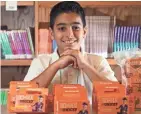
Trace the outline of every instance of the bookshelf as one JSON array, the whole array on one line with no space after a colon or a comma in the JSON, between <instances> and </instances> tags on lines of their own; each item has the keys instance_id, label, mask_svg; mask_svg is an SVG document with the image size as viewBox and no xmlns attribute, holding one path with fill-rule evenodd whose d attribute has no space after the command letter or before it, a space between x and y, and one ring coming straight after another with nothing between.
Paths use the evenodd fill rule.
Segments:
<instances>
[{"instance_id":1,"label":"bookshelf","mask_svg":"<svg viewBox=\"0 0 141 114\"><path fill-rule=\"evenodd\" d=\"M55 2L57 1L39 1L33 2L35 1L18 1L18 6L33 6L34 8L35 20L34 18L35 24L34 22L35 30L35 54L37 57L38 53L38 49L39 45L38 40L39 40L38 35L39 37L38 31L40 27L41 26L39 26L42 21L41 19L40 21L41 12L39 12L39 9L42 8L46 8L50 9L53 5L59 2L60 1ZM104 2L98 1L88 1L90 2L82 1L77 1L85 8L89 8L87 7L94 8L99 8L103 7L101 8L109 7L107 8L116 7L120 7L124 6L125 7L129 7L129 6L133 8L134 7L139 7L141 6L141 2L140 1L136 2L132 1L117 1L113 2L103 1ZM1 66L29 66L32 60L1 60ZM114 59L107 59L110 65L116 65L116 63ZM47 12L48 17L47 21L43 22L44 23L50 22L49 21L49 12ZM1 6L5 6L5 2L1 2ZM124 21L119 21L122 23L124 23ZM103 15L107 15L106 13ZM135 22L134 20L133 22ZM130 15L129 16L130 18Z\"/></svg>"}]
</instances>

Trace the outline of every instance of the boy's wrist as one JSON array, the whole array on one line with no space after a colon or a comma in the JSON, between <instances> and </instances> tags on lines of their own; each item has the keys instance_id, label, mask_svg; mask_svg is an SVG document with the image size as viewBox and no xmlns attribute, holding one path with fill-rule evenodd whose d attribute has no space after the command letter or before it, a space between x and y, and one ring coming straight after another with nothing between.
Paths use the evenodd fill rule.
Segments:
<instances>
[{"instance_id":1,"label":"boy's wrist","mask_svg":"<svg viewBox=\"0 0 141 114\"><path fill-rule=\"evenodd\" d=\"M57 59L57 61L53 63L53 65L54 69L59 70L60 68L59 61Z\"/></svg>"},{"instance_id":2,"label":"boy's wrist","mask_svg":"<svg viewBox=\"0 0 141 114\"><path fill-rule=\"evenodd\" d=\"M82 64L81 62L81 69L83 70L88 68L89 64L87 62L83 62Z\"/></svg>"}]
</instances>

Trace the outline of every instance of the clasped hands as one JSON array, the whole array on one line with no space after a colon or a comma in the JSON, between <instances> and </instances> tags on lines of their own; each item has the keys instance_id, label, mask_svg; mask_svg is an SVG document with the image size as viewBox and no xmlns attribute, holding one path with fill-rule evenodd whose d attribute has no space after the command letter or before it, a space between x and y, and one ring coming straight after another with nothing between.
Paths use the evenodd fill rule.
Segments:
<instances>
[{"instance_id":1,"label":"clasped hands","mask_svg":"<svg viewBox=\"0 0 141 114\"><path fill-rule=\"evenodd\" d=\"M73 68L83 69L86 64L87 64L86 60L85 60L83 55L82 54L79 50L69 49L65 49L65 51L64 52L60 54L60 59L57 61L59 65L59 69L62 69L70 65L72 65Z\"/></svg>"}]
</instances>

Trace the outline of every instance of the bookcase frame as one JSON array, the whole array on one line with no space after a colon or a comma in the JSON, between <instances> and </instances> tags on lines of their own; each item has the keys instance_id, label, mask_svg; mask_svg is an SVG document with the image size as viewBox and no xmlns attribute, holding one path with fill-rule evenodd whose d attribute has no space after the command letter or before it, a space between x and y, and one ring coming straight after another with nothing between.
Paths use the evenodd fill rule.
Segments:
<instances>
[{"instance_id":1,"label":"bookcase frame","mask_svg":"<svg viewBox=\"0 0 141 114\"><path fill-rule=\"evenodd\" d=\"M32 1L18 1L18 6L34 6L35 8L35 36L35 54L37 57L38 53L38 39L39 33L38 35L39 25L39 7L43 7L50 8L55 4L59 2L60 1L34 1L36 2ZM116 6L114 7L123 6L141 6L141 1L113 1L115 2L109 1L78 1L82 6L82 7L86 8L87 7L93 8L94 7L111 7ZM30 66L32 60L1 60L1 66ZM113 59L107 59L110 65L115 65L117 64L115 60ZM1 2L1 6L5 6L5 2Z\"/></svg>"}]
</instances>

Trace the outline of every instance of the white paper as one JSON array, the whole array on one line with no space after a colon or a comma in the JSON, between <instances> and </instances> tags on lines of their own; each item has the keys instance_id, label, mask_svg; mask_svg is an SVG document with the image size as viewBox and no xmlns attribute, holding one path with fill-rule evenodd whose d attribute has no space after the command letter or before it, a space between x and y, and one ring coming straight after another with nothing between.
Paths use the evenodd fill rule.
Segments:
<instances>
[{"instance_id":1,"label":"white paper","mask_svg":"<svg viewBox=\"0 0 141 114\"><path fill-rule=\"evenodd\" d=\"M6 1L6 11L17 11L17 1Z\"/></svg>"}]
</instances>

